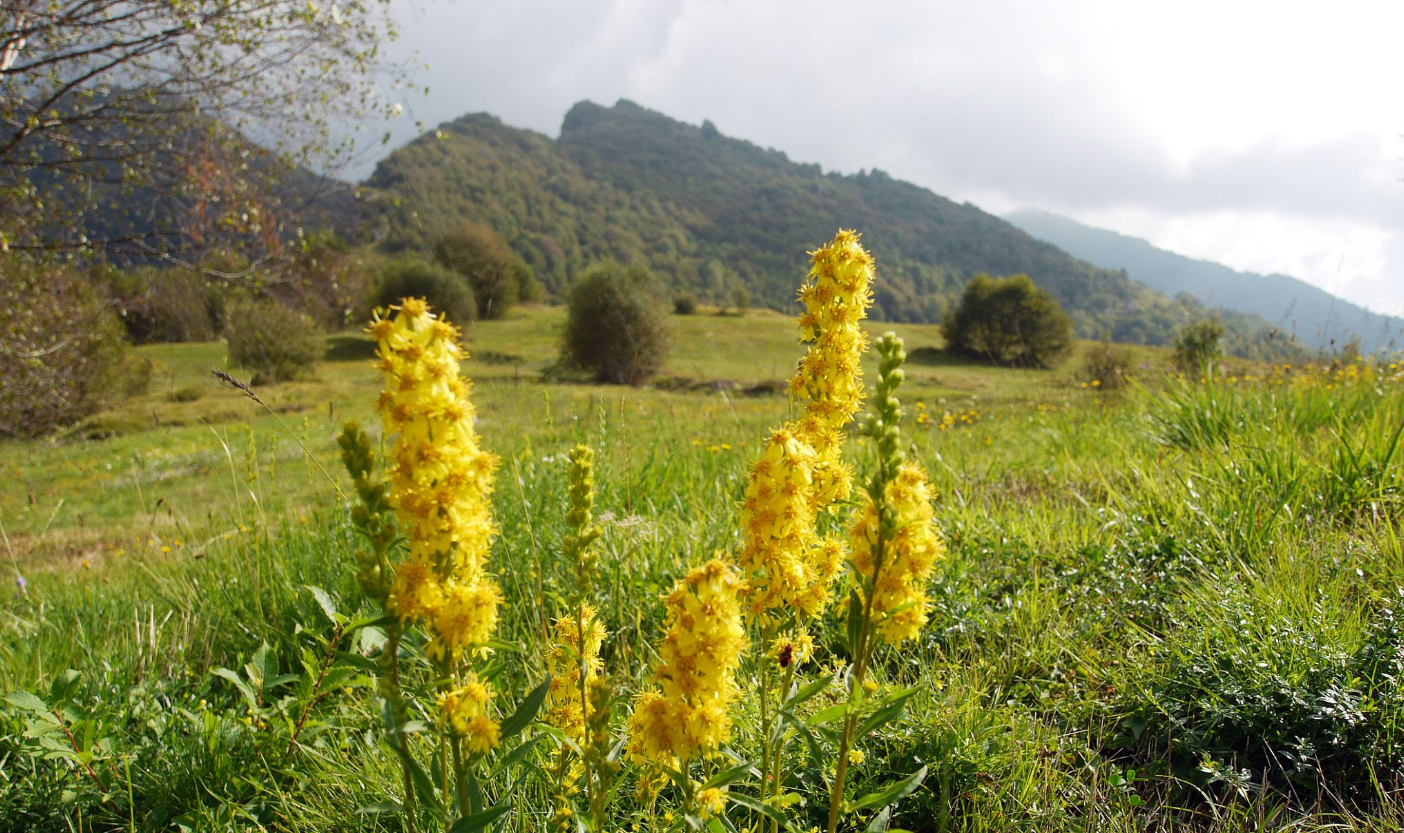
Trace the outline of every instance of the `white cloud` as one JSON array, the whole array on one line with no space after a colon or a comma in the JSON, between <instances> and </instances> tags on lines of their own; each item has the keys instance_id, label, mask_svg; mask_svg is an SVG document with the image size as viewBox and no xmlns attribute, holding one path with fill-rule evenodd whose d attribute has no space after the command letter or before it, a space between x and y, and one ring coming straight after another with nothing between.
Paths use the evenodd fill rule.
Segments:
<instances>
[{"instance_id":1,"label":"white cloud","mask_svg":"<svg viewBox=\"0 0 1404 833\"><path fill-rule=\"evenodd\" d=\"M1393 41L1404 26L1404 5L1367 2L1322 3L1185 0L1170 6L1099 0L1071 4L1008 0L981 3L688 0L553 0L531 3L497 0L414 6L403 0L403 43L430 63L430 97L413 108L428 125L484 109L511 123L554 135L568 106L585 97L607 105L622 96L694 124L710 117L723 132L843 171L872 166L994 211L1030 205L1073 214L1193 255L1259 271L1294 274L1380 311L1404 308L1404 242L1393 231L1404 227L1404 108L1395 92L1404 57Z\"/></svg>"}]
</instances>

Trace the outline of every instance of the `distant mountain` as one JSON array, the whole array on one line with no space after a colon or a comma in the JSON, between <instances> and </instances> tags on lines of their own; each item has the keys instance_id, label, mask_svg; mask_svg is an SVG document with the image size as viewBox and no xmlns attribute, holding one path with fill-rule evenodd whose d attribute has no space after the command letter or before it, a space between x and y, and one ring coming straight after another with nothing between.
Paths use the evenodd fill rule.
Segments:
<instances>
[{"instance_id":1,"label":"distant mountain","mask_svg":"<svg viewBox=\"0 0 1404 833\"><path fill-rule=\"evenodd\" d=\"M1129 277L1171 297L1187 292L1204 304L1261 316L1283 332L1295 334L1302 346L1313 351L1342 346L1352 335L1359 338L1363 352L1404 348L1404 319L1373 313L1290 276L1239 272L1218 263L1198 260L1161 250L1143 240L1080 224L1066 217L1042 211L1018 211L1005 218L1033 236L1049 242L1104 269L1124 269Z\"/></svg>"},{"instance_id":2,"label":"distant mountain","mask_svg":"<svg viewBox=\"0 0 1404 833\"><path fill-rule=\"evenodd\" d=\"M437 235L468 219L492 226L529 262L550 292L560 295L580 269L599 258L644 259L675 292L695 291L705 299L728 301L739 287L746 289L755 303L788 310L807 267L805 252L828 240L839 227L858 229L879 262L876 316L891 320L940 321L972 275L1026 273L1070 311L1081 335L1155 344L1170 343L1183 323L1204 314L1198 301L1173 301L1115 270L1096 268L967 203L959 204L877 170L845 176L791 161L781 152L723 136L710 122L688 126L625 100L609 108L583 101L568 111L558 139L508 126L489 114L471 114L445 124L386 156L366 183L370 226L386 249L421 250ZM1265 327L1245 317L1235 322L1246 340Z\"/></svg>"}]
</instances>

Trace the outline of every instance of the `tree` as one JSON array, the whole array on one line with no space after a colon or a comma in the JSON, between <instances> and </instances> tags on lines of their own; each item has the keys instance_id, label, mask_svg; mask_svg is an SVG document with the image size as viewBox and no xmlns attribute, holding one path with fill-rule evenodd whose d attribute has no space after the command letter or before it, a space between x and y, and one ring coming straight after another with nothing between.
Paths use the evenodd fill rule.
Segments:
<instances>
[{"instance_id":1,"label":"tree","mask_svg":"<svg viewBox=\"0 0 1404 833\"><path fill-rule=\"evenodd\" d=\"M476 301L478 319L501 319L516 302L540 300L541 290L529 265L513 253L501 236L487 226L466 221L455 230L438 238L433 247L435 261L461 275L467 280Z\"/></svg>"},{"instance_id":2,"label":"tree","mask_svg":"<svg viewBox=\"0 0 1404 833\"><path fill-rule=\"evenodd\" d=\"M408 297L425 299L435 312L457 326L465 328L473 322L476 308L473 292L462 276L437 264L429 263L413 256L403 256L383 267L379 274L372 296L372 306L389 307Z\"/></svg>"},{"instance_id":3,"label":"tree","mask_svg":"<svg viewBox=\"0 0 1404 833\"><path fill-rule=\"evenodd\" d=\"M948 347L956 352L1006 365L1032 367L1051 367L1068 354L1073 346L1073 328L1071 320L1052 296L1023 274L1000 278L979 274L968 283L959 304L944 326Z\"/></svg>"},{"instance_id":4,"label":"tree","mask_svg":"<svg viewBox=\"0 0 1404 833\"><path fill-rule=\"evenodd\" d=\"M619 384L642 385L660 368L667 351L667 311L651 273L640 264L622 265L612 260L585 269L572 288L562 353L566 364L595 372L601 381Z\"/></svg>"},{"instance_id":5,"label":"tree","mask_svg":"<svg viewBox=\"0 0 1404 833\"><path fill-rule=\"evenodd\" d=\"M258 237L278 225L267 200L250 183L278 169L315 159L329 166L350 150L349 143L333 139L337 117L363 118L368 111L396 112L378 98L377 50L396 30L385 14L391 0L95 0L6 0L0 12L0 249L42 250L128 246L138 253L179 246L205 231L242 230ZM98 217L99 237L84 236L91 204L116 193L140 204L142 212L160 204L158 221L125 229ZM250 149L246 135L273 149L263 156Z\"/></svg>"}]
</instances>

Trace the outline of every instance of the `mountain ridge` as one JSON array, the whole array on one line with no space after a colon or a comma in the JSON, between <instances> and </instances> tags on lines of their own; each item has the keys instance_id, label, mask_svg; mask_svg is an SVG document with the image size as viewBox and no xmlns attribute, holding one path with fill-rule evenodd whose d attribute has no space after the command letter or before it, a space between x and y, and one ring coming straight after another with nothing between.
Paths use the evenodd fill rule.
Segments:
<instances>
[{"instance_id":1,"label":"mountain ridge","mask_svg":"<svg viewBox=\"0 0 1404 833\"><path fill-rule=\"evenodd\" d=\"M1103 268L1124 268L1129 276L1164 294L1190 293L1201 303L1257 315L1284 332L1293 333L1306 348L1329 352L1357 336L1365 353L1396 349L1404 344L1404 318L1370 311L1292 276L1240 271L1216 262L1181 255L1157 247L1143 239L1087 225L1054 213L1037 210L1022 210L1007 214L1004 218L1029 233Z\"/></svg>"},{"instance_id":2,"label":"mountain ridge","mask_svg":"<svg viewBox=\"0 0 1404 833\"><path fill-rule=\"evenodd\" d=\"M890 320L939 322L955 304L966 281L975 274L1026 274L1052 293L1072 316L1080 335L1154 344L1169 344L1183 324L1206 314L1201 303L1171 300L1117 271L1096 268L968 203L961 204L875 169L846 175L790 160L785 153L721 134L709 121L690 125L622 99L610 108L583 100L566 112L559 138L507 125L489 113L466 114L413 140L382 159L365 184L376 236L388 250L425 250L433 237L466 220L492 225L535 270L549 292L560 296L578 270L603 257L646 260L672 292L691 291L723 303L742 288L758 303L782 310L792 309L797 283L808 267L806 253L843 228L857 228L880 264L874 316ZM1228 318L1245 343L1268 331L1266 323L1242 316Z\"/></svg>"}]
</instances>

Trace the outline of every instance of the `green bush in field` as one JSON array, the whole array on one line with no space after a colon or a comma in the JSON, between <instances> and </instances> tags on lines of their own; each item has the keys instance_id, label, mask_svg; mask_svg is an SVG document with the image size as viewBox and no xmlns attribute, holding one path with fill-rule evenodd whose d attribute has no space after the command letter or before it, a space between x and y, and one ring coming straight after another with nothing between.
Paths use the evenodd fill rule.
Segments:
<instances>
[{"instance_id":1,"label":"green bush in field","mask_svg":"<svg viewBox=\"0 0 1404 833\"><path fill-rule=\"evenodd\" d=\"M466 223L439 238L433 244L434 261L464 278L472 289L478 319L501 319L516 303L538 301L542 296L542 289L529 265L513 253L504 240L490 227L473 223Z\"/></svg>"},{"instance_id":2,"label":"green bush in field","mask_svg":"<svg viewBox=\"0 0 1404 833\"><path fill-rule=\"evenodd\" d=\"M127 271L112 269L102 270L96 277L111 295L118 315L131 341L136 344L212 341L217 334L217 302L208 284L190 269L144 267Z\"/></svg>"},{"instance_id":3,"label":"green bush in field","mask_svg":"<svg viewBox=\"0 0 1404 833\"><path fill-rule=\"evenodd\" d=\"M1223 357L1225 353L1224 342L1225 328L1218 318L1206 318L1185 326L1179 334L1175 342L1174 355L1177 368L1183 373L1201 375L1207 372L1213 362Z\"/></svg>"},{"instance_id":4,"label":"green bush in field","mask_svg":"<svg viewBox=\"0 0 1404 833\"><path fill-rule=\"evenodd\" d=\"M389 307L408 297L426 299L429 305L458 327L467 327L475 319L476 305L472 288L462 276L442 266L411 257L403 257L385 266L378 277L372 297L372 307Z\"/></svg>"},{"instance_id":5,"label":"green bush in field","mask_svg":"<svg viewBox=\"0 0 1404 833\"><path fill-rule=\"evenodd\" d=\"M657 289L655 280L647 268L639 264L622 265L612 260L588 268L577 280L570 293L569 312L562 349L563 357L567 364L594 372L601 381L618 384L642 385L661 367L668 348L666 309Z\"/></svg>"},{"instance_id":6,"label":"green bush in field","mask_svg":"<svg viewBox=\"0 0 1404 833\"><path fill-rule=\"evenodd\" d=\"M321 358L325 350L322 332L310 318L274 302L263 300L242 300L231 305L226 314L225 333L231 364L253 371L252 385L287 381L309 372Z\"/></svg>"},{"instance_id":7,"label":"green bush in field","mask_svg":"<svg viewBox=\"0 0 1404 833\"><path fill-rule=\"evenodd\" d=\"M944 326L948 348L971 357L1011 366L1049 368L1062 360L1073 349L1073 323L1049 292L1038 287L1025 275L997 278L977 274L967 285L960 303Z\"/></svg>"},{"instance_id":8,"label":"green bush in field","mask_svg":"<svg viewBox=\"0 0 1404 833\"><path fill-rule=\"evenodd\" d=\"M1087 353L1081 373L1082 379L1090 386L1109 391L1116 391L1122 389L1130 379L1131 363L1130 353L1123 347L1119 347L1107 341L1103 341Z\"/></svg>"},{"instance_id":9,"label":"green bush in field","mask_svg":"<svg viewBox=\"0 0 1404 833\"><path fill-rule=\"evenodd\" d=\"M89 282L66 269L29 263L17 256L0 260L0 435L39 436L76 422L130 395L145 391L150 375L150 363L134 354L115 315Z\"/></svg>"},{"instance_id":10,"label":"green bush in field","mask_svg":"<svg viewBox=\"0 0 1404 833\"><path fill-rule=\"evenodd\" d=\"M699 300L695 294L691 293L683 293L674 298L674 312L679 315L692 315L697 312L699 305Z\"/></svg>"}]
</instances>

